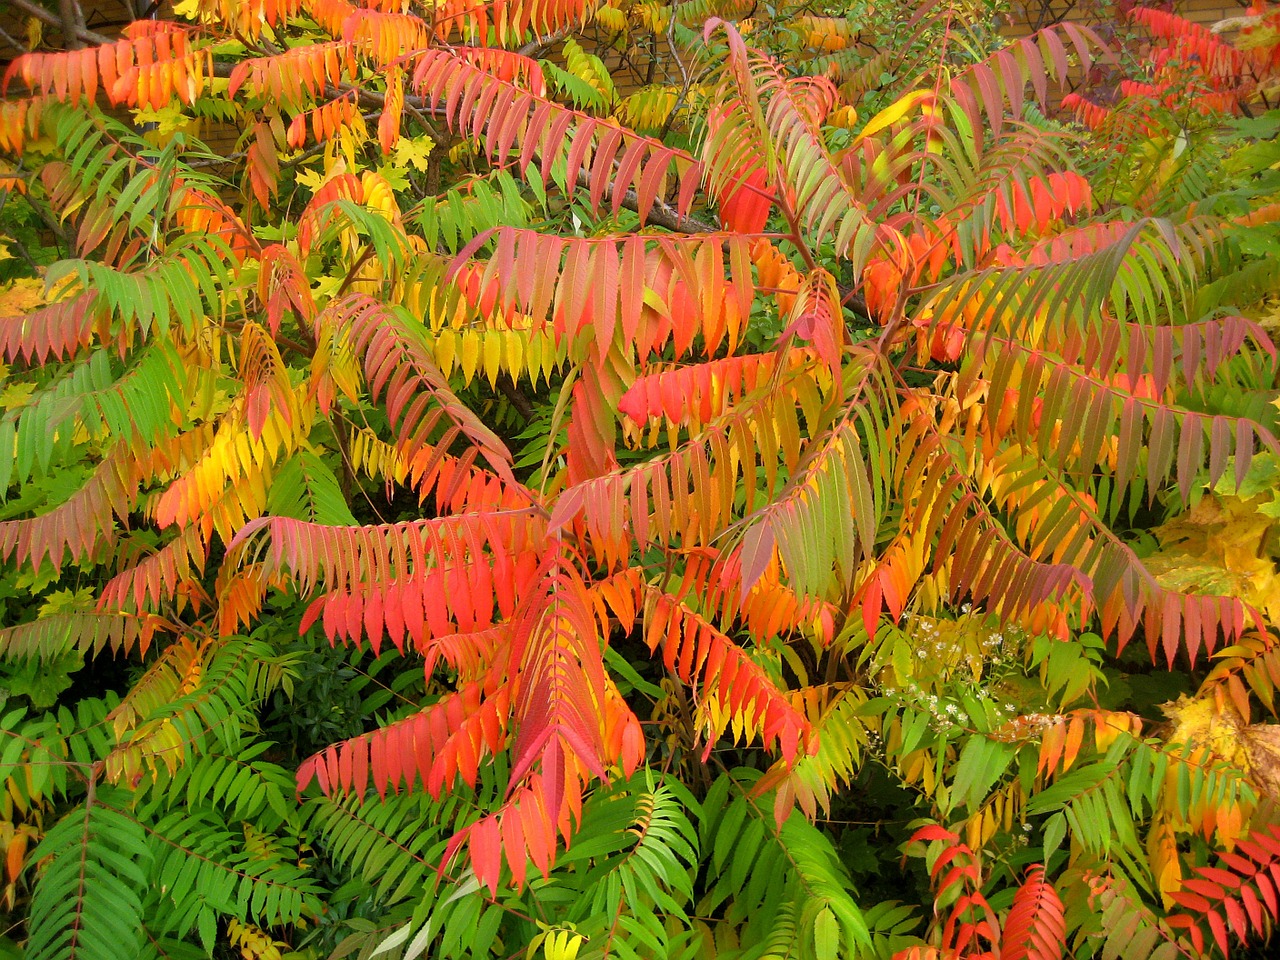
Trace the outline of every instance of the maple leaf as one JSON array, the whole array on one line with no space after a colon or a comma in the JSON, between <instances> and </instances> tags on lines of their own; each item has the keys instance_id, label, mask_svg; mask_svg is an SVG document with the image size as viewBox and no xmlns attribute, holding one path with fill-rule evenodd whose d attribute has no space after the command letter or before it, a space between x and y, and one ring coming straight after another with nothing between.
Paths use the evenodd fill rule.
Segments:
<instances>
[{"instance_id":1,"label":"maple leaf","mask_svg":"<svg viewBox=\"0 0 1280 960\"><path fill-rule=\"evenodd\" d=\"M1207 495L1192 509L1157 528L1155 533L1162 543L1162 548L1145 560L1146 566L1164 587L1175 590L1237 596L1264 613L1273 625L1280 626L1280 577L1276 565L1276 519L1263 512L1273 501L1267 495L1260 493L1251 497ZM1256 483L1245 490L1257 489Z\"/></svg>"},{"instance_id":2,"label":"maple leaf","mask_svg":"<svg viewBox=\"0 0 1280 960\"><path fill-rule=\"evenodd\" d=\"M44 281L34 278L19 278L12 281L0 290L0 316L8 316L28 313L46 302L44 296Z\"/></svg>"},{"instance_id":3,"label":"maple leaf","mask_svg":"<svg viewBox=\"0 0 1280 960\"><path fill-rule=\"evenodd\" d=\"M1201 771L1214 761L1234 767L1260 796L1273 802L1280 799L1280 724L1250 724L1218 686L1210 692L1191 698L1184 696L1162 707L1171 724L1168 742L1185 745L1190 752L1170 767L1170 784L1176 779L1178 769L1183 763L1200 765ZM1245 828L1253 807L1253 798L1242 792L1230 797L1199 796L1188 809L1178 809L1177 790L1167 789L1164 800L1164 815L1173 825L1183 824L1211 836L1230 849Z\"/></svg>"}]
</instances>

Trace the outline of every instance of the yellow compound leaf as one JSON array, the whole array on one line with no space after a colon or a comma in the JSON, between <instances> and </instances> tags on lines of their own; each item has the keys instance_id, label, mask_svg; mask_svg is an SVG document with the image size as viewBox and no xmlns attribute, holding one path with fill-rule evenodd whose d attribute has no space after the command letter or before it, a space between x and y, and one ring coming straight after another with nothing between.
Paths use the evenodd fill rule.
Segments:
<instances>
[{"instance_id":1,"label":"yellow compound leaf","mask_svg":"<svg viewBox=\"0 0 1280 960\"><path fill-rule=\"evenodd\" d=\"M1155 820L1148 835L1147 847L1156 886L1162 897L1165 910L1171 909L1174 905L1171 894L1182 889L1182 871L1178 853L1176 836L1171 826L1165 818L1161 817Z\"/></svg>"},{"instance_id":2,"label":"yellow compound leaf","mask_svg":"<svg viewBox=\"0 0 1280 960\"><path fill-rule=\"evenodd\" d=\"M548 933L543 943L543 953L546 960L576 960L580 948L585 938L581 935L569 930L559 930Z\"/></svg>"},{"instance_id":3,"label":"yellow compound leaf","mask_svg":"<svg viewBox=\"0 0 1280 960\"><path fill-rule=\"evenodd\" d=\"M501 333L489 332L484 336L483 349L483 362L484 374L491 387L496 386L496 379L502 368L503 360L503 345Z\"/></svg>"},{"instance_id":4,"label":"yellow compound leaf","mask_svg":"<svg viewBox=\"0 0 1280 960\"><path fill-rule=\"evenodd\" d=\"M461 369L464 381L468 386L474 377L479 360L481 344L479 335L474 331L467 331L460 335L460 345Z\"/></svg>"}]
</instances>

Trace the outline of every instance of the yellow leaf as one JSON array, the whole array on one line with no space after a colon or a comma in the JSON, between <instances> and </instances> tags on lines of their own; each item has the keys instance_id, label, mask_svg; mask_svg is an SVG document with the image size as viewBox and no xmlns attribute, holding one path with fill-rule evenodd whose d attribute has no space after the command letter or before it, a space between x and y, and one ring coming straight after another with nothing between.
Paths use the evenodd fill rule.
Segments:
<instances>
[{"instance_id":1,"label":"yellow leaf","mask_svg":"<svg viewBox=\"0 0 1280 960\"><path fill-rule=\"evenodd\" d=\"M523 371L523 336L515 331L507 331L502 334L504 351L504 365L513 381L517 380Z\"/></svg>"},{"instance_id":2,"label":"yellow leaf","mask_svg":"<svg viewBox=\"0 0 1280 960\"><path fill-rule=\"evenodd\" d=\"M454 368L457 349L457 343L455 331L446 327L437 334L434 343L434 355L437 366L446 377L451 375Z\"/></svg>"},{"instance_id":3,"label":"yellow leaf","mask_svg":"<svg viewBox=\"0 0 1280 960\"><path fill-rule=\"evenodd\" d=\"M469 385L474 376L479 358L480 346L479 335L473 331L464 331L460 337L461 370L465 384Z\"/></svg>"},{"instance_id":4,"label":"yellow leaf","mask_svg":"<svg viewBox=\"0 0 1280 960\"><path fill-rule=\"evenodd\" d=\"M872 118L859 136L859 140L872 136L900 121L917 106L933 99L934 95L933 91L929 89L922 89L910 92Z\"/></svg>"},{"instance_id":5,"label":"yellow leaf","mask_svg":"<svg viewBox=\"0 0 1280 960\"><path fill-rule=\"evenodd\" d=\"M584 940L583 935L567 930L562 930L549 933L543 943L543 952L546 960L576 960L579 949Z\"/></svg>"},{"instance_id":6,"label":"yellow leaf","mask_svg":"<svg viewBox=\"0 0 1280 960\"><path fill-rule=\"evenodd\" d=\"M1162 896L1165 910L1170 909L1175 905L1171 895L1182 888L1182 873L1177 847L1177 840L1173 830L1165 818L1159 817L1154 820L1147 842L1148 853L1157 888Z\"/></svg>"},{"instance_id":7,"label":"yellow leaf","mask_svg":"<svg viewBox=\"0 0 1280 960\"><path fill-rule=\"evenodd\" d=\"M851 129L856 125L858 118L857 110L851 105L844 105L832 111L826 118L826 123L831 126L846 129Z\"/></svg>"},{"instance_id":8,"label":"yellow leaf","mask_svg":"<svg viewBox=\"0 0 1280 960\"><path fill-rule=\"evenodd\" d=\"M30 382L9 384L0 394L0 408L7 410L17 409L26 406L37 386Z\"/></svg>"},{"instance_id":9,"label":"yellow leaf","mask_svg":"<svg viewBox=\"0 0 1280 960\"><path fill-rule=\"evenodd\" d=\"M435 145L434 141L428 136L423 135L412 139L402 138L396 143L393 153L395 166L402 167L411 166L421 172L425 172L428 167L430 155Z\"/></svg>"},{"instance_id":10,"label":"yellow leaf","mask_svg":"<svg viewBox=\"0 0 1280 960\"><path fill-rule=\"evenodd\" d=\"M497 376L502 367L502 359L503 345L500 332L490 331L484 336L483 349L483 360L485 377L489 382L491 387L496 386Z\"/></svg>"},{"instance_id":11,"label":"yellow leaf","mask_svg":"<svg viewBox=\"0 0 1280 960\"><path fill-rule=\"evenodd\" d=\"M151 125L147 132L152 139L161 145L165 145L175 132L186 130L194 121L184 113L184 108L179 104L173 104L157 109L144 108L133 111L135 124L145 129Z\"/></svg>"},{"instance_id":12,"label":"yellow leaf","mask_svg":"<svg viewBox=\"0 0 1280 960\"><path fill-rule=\"evenodd\" d=\"M1168 740L1207 748L1219 758L1243 767L1248 763L1240 736L1243 725L1239 716L1231 707L1221 711L1213 697L1188 698L1181 695L1178 700L1161 707L1173 725Z\"/></svg>"},{"instance_id":13,"label":"yellow leaf","mask_svg":"<svg viewBox=\"0 0 1280 960\"><path fill-rule=\"evenodd\" d=\"M1262 611L1273 624L1280 625L1280 580L1270 546L1275 519L1262 511L1271 496L1263 494L1245 499L1235 496L1206 495L1194 508L1155 529L1162 547L1144 562L1163 587L1182 591L1235 596Z\"/></svg>"},{"instance_id":14,"label":"yellow leaf","mask_svg":"<svg viewBox=\"0 0 1280 960\"><path fill-rule=\"evenodd\" d=\"M6 288L0 291L0 316L9 316L28 312L45 303L43 281L35 278L21 278L11 282Z\"/></svg>"},{"instance_id":15,"label":"yellow leaf","mask_svg":"<svg viewBox=\"0 0 1280 960\"><path fill-rule=\"evenodd\" d=\"M85 587L78 590L67 589L55 591L45 596L39 610L39 617L44 618L68 611L72 611L84 609L92 605L95 599L92 587Z\"/></svg>"},{"instance_id":16,"label":"yellow leaf","mask_svg":"<svg viewBox=\"0 0 1280 960\"><path fill-rule=\"evenodd\" d=\"M538 381L543 361L542 346L542 338L537 332L529 334L527 343L524 348L528 374L530 379L535 385Z\"/></svg>"}]
</instances>

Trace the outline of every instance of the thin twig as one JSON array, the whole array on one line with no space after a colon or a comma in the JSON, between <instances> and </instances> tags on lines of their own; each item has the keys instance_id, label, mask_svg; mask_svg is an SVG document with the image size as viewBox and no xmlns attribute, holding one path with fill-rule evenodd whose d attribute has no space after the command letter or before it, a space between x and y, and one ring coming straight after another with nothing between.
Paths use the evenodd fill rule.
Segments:
<instances>
[{"instance_id":1,"label":"thin twig","mask_svg":"<svg viewBox=\"0 0 1280 960\"><path fill-rule=\"evenodd\" d=\"M21 54L28 52L26 46L21 43L0 26L0 39L2 39Z\"/></svg>"},{"instance_id":2,"label":"thin twig","mask_svg":"<svg viewBox=\"0 0 1280 960\"><path fill-rule=\"evenodd\" d=\"M51 13L31 0L6 0L11 6L49 25L62 29L63 25L62 19L56 15ZM114 43L113 39L102 34L87 29L82 26L76 26L74 30L74 39L90 42L96 44L107 44Z\"/></svg>"}]
</instances>

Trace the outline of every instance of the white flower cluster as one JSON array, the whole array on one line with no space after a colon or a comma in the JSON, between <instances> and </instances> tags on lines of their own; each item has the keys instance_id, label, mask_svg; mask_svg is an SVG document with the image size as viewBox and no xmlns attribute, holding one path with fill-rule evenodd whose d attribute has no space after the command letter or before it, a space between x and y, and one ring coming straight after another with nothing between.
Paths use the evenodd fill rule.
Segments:
<instances>
[{"instance_id":1,"label":"white flower cluster","mask_svg":"<svg viewBox=\"0 0 1280 960\"><path fill-rule=\"evenodd\" d=\"M931 716L931 728L938 732L949 732L966 727L971 723L969 715L962 703L956 698L928 692L914 681L909 681L897 689L885 689L884 693L887 697L913 709L927 711ZM971 689L971 698L984 705L990 703L995 709L988 714L1010 718L1016 715L1017 709L1013 704L1001 701L982 685Z\"/></svg>"}]
</instances>

